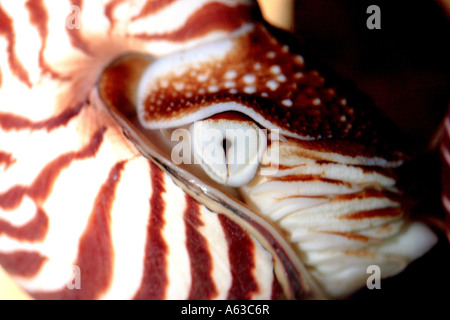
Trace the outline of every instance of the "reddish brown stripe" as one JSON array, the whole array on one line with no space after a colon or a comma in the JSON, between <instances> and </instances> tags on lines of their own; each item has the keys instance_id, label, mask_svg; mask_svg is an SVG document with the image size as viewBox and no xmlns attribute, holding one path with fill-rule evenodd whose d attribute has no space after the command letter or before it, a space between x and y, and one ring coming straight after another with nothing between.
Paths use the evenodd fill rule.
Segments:
<instances>
[{"instance_id":1,"label":"reddish brown stripe","mask_svg":"<svg viewBox=\"0 0 450 320\"><path fill-rule=\"evenodd\" d=\"M241 227L229 219L222 215L219 215L219 219L226 236L228 247L228 253L232 277L232 284L229 290L227 299L236 300L243 300L250 299L252 293L258 291L258 286L255 280L252 272L254 268L254 251L255 249L250 237Z\"/></svg>"},{"instance_id":2,"label":"reddish brown stripe","mask_svg":"<svg viewBox=\"0 0 450 320\"><path fill-rule=\"evenodd\" d=\"M275 275L274 276L272 286L272 290L271 299L274 300L279 300L283 299L284 295L283 291Z\"/></svg>"},{"instance_id":3,"label":"reddish brown stripe","mask_svg":"<svg viewBox=\"0 0 450 320\"><path fill-rule=\"evenodd\" d=\"M74 160L80 160L92 157L97 153L103 140L105 130L107 129L103 127L96 132L91 138L89 144L84 147L79 151L75 152L70 152L57 158L45 167L31 186L28 191L28 195L36 201L43 200L47 198L51 190L52 185L62 170L70 165Z\"/></svg>"},{"instance_id":4,"label":"reddish brown stripe","mask_svg":"<svg viewBox=\"0 0 450 320\"><path fill-rule=\"evenodd\" d=\"M7 210L10 210L16 207L21 203L22 199L26 193L27 192L27 188L22 186L14 186L5 192L0 194L0 208Z\"/></svg>"},{"instance_id":5,"label":"reddish brown stripe","mask_svg":"<svg viewBox=\"0 0 450 320\"><path fill-rule=\"evenodd\" d=\"M393 169L389 168L375 167L360 165L354 165L354 167L361 169L365 173L377 173L393 179L398 179L398 177L396 173Z\"/></svg>"},{"instance_id":6,"label":"reddish brown stripe","mask_svg":"<svg viewBox=\"0 0 450 320\"><path fill-rule=\"evenodd\" d=\"M37 273L46 259L45 257L36 252L17 251L13 253L0 253L0 263L7 273L11 275L25 277L31 277Z\"/></svg>"},{"instance_id":7,"label":"reddish brown stripe","mask_svg":"<svg viewBox=\"0 0 450 320\"><path fill-rule=\"evenodd\" d=\"M281 197L277 198L279 197L273 198L277 200L277 201L281 201L287 199L292 199L296 198L301 199L305 198L312 199L329 199L329 196L323 195L325 196L307 196L291 195L292 196Z\"/></svg>"},{"instance_id":8,"label":"reddish brown stripe","mask_svg":"<svg viewBox=\"0 0 450 320\"><path fill-rule=\"evenodd\" d=\"M184 216L186 228L186 244L190 260L191 274L192 282L188 298L190 300L204 300L213 298L217 293L216 287L212 278L212 260L208 248L208 244L202 235L197 229L204 224L200 221L199 203L186 194L186 201L187 207Z\"/></svg>"},{"instance_id":9,"label":"reddish brown stripe","mask_svg":"<svg viewBox=\"0 0 450 320\"><path fill-rule=\"evenodd\" d=\"M159 299L163 299L168 281L166 272L167 266L166 256L168 248L162 236L162 230L164 226L164 216L165 202L162 195L165 191L162 171L154 164L150 162L152 187L152 195L150 201L150 216L147 228L147 238L145 254L143 280L139 289L133 299L149 299L154 300Z\"/></svg>"},{"instance_id":10,"label":"reddish brown stripe","mask_svg":"<svg viewBox=\"0 0 450 320\"><path fill-rule=\"evenodd\" d=\"M132 20L137 20L137 19L145 17L151 14L154 14L165 7L176 1L177 0L147 0L145 5L143 7L139 14L132 18Z\"/></svg>"},{"instance_id":11,"label":"reddish brown stripe","mask_svg":"<svg viewBox=\"0 0 450 320\"><path fill-rule=\"evenodd\" d=\"M340 217L340 219L358 219L385 218L400 217L404 211L400 208L383 208L385 209L370 210L366 211L362 211L355 213L345 215Z\"/></svg>"},{"instance_id":12,"label":"reddish brown stripe","mask_svg":"<svg viewBox=\"0 0 450 320\"><path fill-rule=\"evenodd\" d=\"M111 216L111 211L115 196L116 189L120 179L121 173L124 167L125 161L122 161L113 166L107 179L100 189L96 197L87 227L80 241L78 253L78 257L74 265L80 267L81 289L71 289L65 288L59 291L53 292L37 292L33 294L36 298L43 299L98 299L108 288L111 282L113 267L113 255L114 255L110 230Z\"/></svg>"},{"instance_id":13,"label":"reddish brown stripe","mask_svg":"<svg viewBox=\"0 0 450 320\"><path fill-rule=\"evenodd\" d=\"M30 21L37 29L42 42L41 47L39 53L39 65L42 69L42 73L48 73L51 77L56 78L60 77L60 75L51 69L45 60L43 53L45 49L48 33L47 25L48 19L48 15L42 0L27 0L26 7L30 14Z\"/></svg>"},{"instance_id":14,"label":"reddish brown stripe","mask_svg":"<svg viewBox=\"0 0 450 320\"><path fill-rule=\"evenodd\" d=\"M35 215L33 219L24 225L19 227L13 226L8 222L0 219L0 236L4 234L11 238L19 239L22 241L29 241L29 242L42 240L45 236L48 228L48 218L45 212L40 208L38 208Z\"/></svg>"},{"instance_id":15,"label":"reddish brown stripe","mask_svg":"<svg viewBox=\"0 0 450 320\"><path fill-rule=\"evenodd\" d=\"M77 298L94 299L107 289L110 283L113 269L113 250L110 230L111 216L111 211L115 196L116 189L120 179L121 174L126 161L122 161L113 166L106 181L102 186L96 198L87 228L84 233L80 241L78 258L75 265L79 266L83 279L83 285L82 290L70 290L66 291L71 298Z\"/></svg>"},{"instance_id":16,"label":"reddish brown stripe","mask_svg":"<svg viewBox=\"0 0 450 320\"><path fill-rule=\"evenodd\" d=\"M364 199L373 197L376 198L387 198L394 201L400 201L400 195L396 193L385 190L382 191L378 190L370 190L370 189L362 192L356 193L346 194L342 194L336 195L331 198L334 200L343 200Z\"/></svg>"},{"instance_id":17,"label":"reddish brown stripe","mask_svg":"<svg viewBox=\"0 0 450 320\"><path fill-rule=\"evenodd\" d=\"M49 132L61 126L65 125L73 118L78 115L81 110L84 106L84 104L81 104L75 107L65 109L61 114L45 120L34 122L26 118L16 115L8 113L0 113L0 128L6 131L13 130L25 130L23 129L38 130L44 129Z\"/></svg>"},{"instance_id":18,"label":"reddish brown stripe","mask_svg":"<svg viewBox=\"0 0 450 320\"><path fill-rule=\"evenodd\" d=\"M56 179L64 168L68 167L72 161L88 158L94 156L97 152L103 140L103 136L106 128L101 128L93 135L89 144L79 151L75 152L70 152L60 156L48 164L44 168L33 182L30 187L18 186L13 187L4 193L0 194L0 208L7 209L11 209L19 205L25 193L37 203L41 203L47 198L51 191Z\"/></svg>"},{"instance_id":19,"label":"reddish brown stripe","mask_svg":"<svg viewBox=\"0 0 450 320\"><path fill-rule=\"evenodd\" d=\"M370 239L369 237L361 235L349 233L341 232L324 231L320 231L320 233L327 234L331 234L340 236L345 237L351 240L355 240L364 242L368 242Z\"/></svg>"},{"instance_id":20,"label":"reddish brown stripe","mask_svg":"<svg viewBox=\"0 0 450 320\"><path fill-rule=\"evenodd\" d=\"M268 177L269 180L273 180L291 182L300 181L304 182L315 181L319 181L337 183L341 183L341 181L327 179L323 178L319 175L303 175L300 174L296 175L289 175L278 177Z\"/></svg>"},{"instance_id":21,"label":"reddish brown stripe","mask_svg":"<svg viewBox=\"0 0 450 320\"><path fill-rule=\"evenodd\" d=\"M0 152L0 165L4 164L6 169L12 164L16 161L15 160L11 154L1 151Z\"/></svg>"},{"instance_id":22,"label":"reddish brown stripe","mask_svg":"<svg viewBox=\"0 0 450 320\"><path fill-rule=\"evenodd\" d=\"M14 50L15 38L12 22L11 18L5 13L0 5L0 36L4 36L7 40L8 63L12 71L17 78L24 83L29 87L33 86L32 85L29 79L29 75L22 65L18 59Z\"/></svg>"},{"instance_id":23,"label":"reddish brown stripe","mask_svg":"<svg viewBox=\"0 0 450 320\"><path fill-rule=\"evenodd\" d=\"M79 49L88 55L93 55L91 51L90 47L88 43L83 37L81 33L81 29L76 28L70 29L66 27L66 30L69 36L69 39L71 43L74 47ZM81 15L82 5L82 0L71 0L72 5L80 8L80 13ZM71 12L68 16L68 18L73 16L74 12ZM80 24L84 23L80 19Z\"/></svg>"},{"instance_id":24,"label":"reddish brown stripe","mask_svg":"<svg viewBox=\"0 0 450 320\"><path fill-rule=\"evenodd\" d=\"M113 13L116 7L125 1L126 0L113 0L107 4L104 9L104 13L110 23L110 29L114 27L115 21L113 15Z\"/></svg>"},{"instance_id":25,"label":"reddish brown stripe","mask_svg":"<svg viewBox=\"0 0 450 320\"><path fill-rule=\"evenodd\" d=\"M287 175L289 176L275 177L268 177L268 179L273 181L294 182L312 182L316 181L317 182L321 182L333 184L344 185L350 187L351 187L351 184L343 181L324 178L318 175Z\"/></svg>"},{"instance_id":26,"label":"reddish brown stripe","mask_svg":"<svg viewBox=\"0 0 450 320\"><path fill-rule=\"evenodd\" d=\"M214 30L232 31L240 27L247 22L251 20L254 13L253 8L245 5L240 5L235 7L231 7L218 3L211 3L206 5L197 11L189 18L184 26L178 30L170 33L160 34L140 34L135 36L145 40L159 40L159 39L182 42L190 39L202 36Z\"/></svg>"}]
</instances>

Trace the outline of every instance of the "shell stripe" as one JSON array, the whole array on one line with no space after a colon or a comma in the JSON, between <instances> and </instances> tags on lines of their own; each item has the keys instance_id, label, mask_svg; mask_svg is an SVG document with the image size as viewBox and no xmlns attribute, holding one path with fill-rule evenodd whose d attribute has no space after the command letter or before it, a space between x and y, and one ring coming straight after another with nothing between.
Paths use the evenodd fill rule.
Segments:
<instances>
[{"instance_id":1,"label":"shell stripe","mask_svg":"<svg viewBox=\"0 0 450 320\"><path fill-rule=\"evenodd\" d=\"M42 208L37 208L36 212L32 220L31 220L24 225L17 227L13 225L7 221L0 219L0 236L5 233L8 237L24 241L33 242L43 240L47 231L49 222L46 214Z\"/></svg>"},{"instance_id":2,"label":"shell stripe","mask_svg":"<svg viewBox=\"0 0 450 320\"><path fill-rule=\"evenodd\" d=\"M66 30L69 36L70 41L75 48L79 49L85 53L87 55L92 56L94 55L92 51L88 42L89 41L86 41L81 33L81 29L77 28L66 28ZM80 8L80 12L81 12L83 4L83 0L71 0L71 4ZM71 18L69 14L68 19Z\"/></svg>"},{"instance_id":3,"label":"shell stripe","mask_svg":"<svg viewBox=\"0 0 450 320\"><path fill-rule=\"evenodd\" d=\"M0 151L0 165L2 165L4 166L4 170L7 170L10 165L15 162L15 160L11 154L6 152Z\"/></svg>"},{"instance_id":4,"label":"shell stripe","mask_svg":"<svg viewBox=\"0 0 450 320\"><path fill-rule=\"evenodd\" d=\"M206 5L196 12L190 17L182 28L170 33L156 34L147 34L145 33L136 35L137 38L148 40L158 40L183 41L202 36L214 30L232 31L239 28L245 23L250 21L254 11L246 5L241 5L232 7L219 3L213 3L206 4Z\"/></svg>"},{"instance_id":5,"label":"shell stripe","mask_svg":"<svg viewBox=\"0 0 450 320\"><path fill-rule=\"evenodd\" d=\"M29 87L33 86L30 81L28 73L19 60L14 49L15 37L11 19L0 5L0 36L6 37L7 41L7 45L8 61L9 65L15 76L16 76L24 83Z\"/></svg>"},{"instance_id":6,"label":"shell stripe","mask_svg":"<svg viewBox=\"0 0 450 320\"><path fill-rule=\"evenodd\" d=\"M37 28L39 35L41 39L41 47L39 53L39 65L43 73L48 73L54 78L58 78L61 76L56 72L52 70L52 69L45 60L44 54L48 33L47 25L48 21L48 14L43 2L43 0L30 0L26 2L26 7L30 14L30 22Z\"/></svg>"},{"instance_id":7,"label":"shell stripe","mask_svg":"<svg viewBox=\"0 0 450 320\"><path fill-rule=\"evenodd\" d=\"M67 108L58 115L45 120L39 121L34 122L26 118L16 115L8 113L0 113L0 128L5 131L14 130L25 130L23 129L39 130L44 129L48 132L65 125L73 118L77 116L85 105L86 104L80 104L76 106L71 108Z\"/></svg>"},{"instance_id":8,"label":"shell stripe","mask_svg":"<svg viewBox=\"0 0 450 320\"><path fill-rule=\"evenodd\" d=\"M5 254L0 252L0 263L5 269L9 274L24 277L30 277L36 274L41 267L44 262L45 262L46 258L37 252L15 251L17 252Z\"/></svg>"},{"instance_id":9,"label":"shell stripe","mask_svg":"<svg viewBox=\"0 0 450 320\"><path fill-rule=\"evenodd\" d=\"M110 30L114 27L115 23L115 18L114 20L113 14L116 9L116 7L122 4L125 0L113 0L106 4L104 10L104 14L108 20L110 25Z\"/></svg>"},{"instance_id":10,"label":"shell stripe","mask_svg":"<svg viewBox=\"0 0 450 320\"><path fill-rule=\"evenodd\" d=\"M187 247L190 259L191 274L192 278L192 285L189 294L188 299L193 300L201 300L210 299L216 295L217 291L212 276L212 258L210 254L206 240L198 230L198 227L204 225L200 218L200 208L199 203L195 201L190 197L186 195L186 202L187 206L185 212L184 217L186 225L186 231Z\"/></svg>"},{"instance_id":11,"label":"shell stripe","mask_svg":"<svg viewBox=\"0 0 450 320\"><path fill-rule=\"evenodd\" d=\"M382 208L384 209L369 210L365 211L361 211L354 213L344 215L338 218L343 219L353 220L358 219L367 219L382 218L387 219L391 218L400 217L403 215L403 210L399 208Z\"/></svg>"},{"instance_id":12,"label":"shell stripe","mask_svg":"<svg viewBox=\"0 0 450 320\"><path fill-rule=\"evenodd\" d=\"M150 201L150 206L151 210L148 224L147 241L145 251L145 260L144 278L141 286L134 299L160 299L164 298L165 288L167 285L167 275L166 271L167 265L166 259L167 251L167 246L161 234L164 223L164 209L165 203L161 195L165 192L162 172L152 163L150 165L151 169L152 195Z\"/></svg>"},{"instance_id":13,"label":"shell stripe","mask_svg":"<svg viewBox=\"0 0 450 320\"><path fill-rule=\"evenodd\" d=\"M233 276L233 282L227 298L233 300L240 300L249 299L251 293L258 290L258 286L252 274L252 270L254 267L254 262L252 258L254 248L248 234L243 231L237 224L226 218L222 215L219 215L220 221L226 233L229 246L228 254L232 263L232 267L231 271Z\"/></svg>"},{"instance_id":14,"label":"shell stripe","mask_svg":"<svg viewBox=\"0 0 450 320\"><path fill-rule=\"evenodd\" d=\"M157 13L158 11L166 7L171 4L177 0L163 0L161 1L150 1L146 2L139 14L132 18L132 20L137 20L137 19L145 17L149 15Z\"/></svg>"}]
</instances>

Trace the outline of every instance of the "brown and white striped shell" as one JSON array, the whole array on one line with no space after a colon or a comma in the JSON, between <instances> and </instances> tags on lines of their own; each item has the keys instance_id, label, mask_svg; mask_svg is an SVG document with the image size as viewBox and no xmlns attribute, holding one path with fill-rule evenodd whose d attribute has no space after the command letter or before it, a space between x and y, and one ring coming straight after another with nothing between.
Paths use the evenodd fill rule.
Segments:
<instances>
[{"instance_id":1,"label":"brown and white striped shell","mask_svg":"<svg viewBox=\"0 0 450 320\"><path fill-rule=\"evenodd\" d=\"M368 265L378 265L384 277L397 274L436 243L435 235L421 223L408 221L403 209L394 170L404 162L404 154L389 146L392 135L365 99L310 62L294 44L262 22L256 3L248 0L72 1L29 0L0 2L0 208L0 264L32 297L48 299L221 299L328 298L345 297L366 284ZM201 166L173 164L167 137L170 131L200 122L215 128L256 126L281 135L280 139L268 142L255 170L240 167L226 175L244 172L242 179L221 180ZM75 265L81 275L81 288L69 287ZM279 154L276 173L264 174L273 165L271 156L276 150Z\"/></svg>"}]
</instances>

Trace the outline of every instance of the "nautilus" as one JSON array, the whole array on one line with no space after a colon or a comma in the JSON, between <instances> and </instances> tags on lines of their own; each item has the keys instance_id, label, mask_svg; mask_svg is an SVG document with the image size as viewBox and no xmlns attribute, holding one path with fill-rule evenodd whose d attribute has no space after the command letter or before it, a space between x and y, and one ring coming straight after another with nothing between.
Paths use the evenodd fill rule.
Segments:
<instances>
[{"instance_id":1,"label":"nautilus","mask_svg":"<svg viewBox=\"0 0 450 320\"><path fill-rule=\"evenodd\" d=\"M152 0L68 1L32 0L0 2L0 265L35 299L322 299L345 298L366 284L368 266L377 265L385 278L398 274L437 242L435 233L424 223L410 220L404 208L396 171L409 157L393 142L395 135L366 97L314 61L287 34L265 23L254 0ZM244 143L227 138L226 131L243 133ZM79 287L68 286L74 279L74 270L79 273ZM223 139L214 140L208 132L223 134ZM229 161L244 154L242 161Z\"/></svg>"}]
</instances>

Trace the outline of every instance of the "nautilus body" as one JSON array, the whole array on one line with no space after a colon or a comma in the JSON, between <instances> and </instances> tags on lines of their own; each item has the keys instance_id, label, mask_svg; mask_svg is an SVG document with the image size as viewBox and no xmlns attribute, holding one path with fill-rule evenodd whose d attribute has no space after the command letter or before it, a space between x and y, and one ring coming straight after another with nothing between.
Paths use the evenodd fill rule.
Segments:
<instances>
[{"instance_id":1,"label":"nautilus body","mask_svg":"<svg viewBox=\"0 0 450 320\"><path fill-rule=\"evenodd\" d=\"M340 84L340 79L316 66L287 35L263 23L257 5L251 0L71 1L1 1L0 20L0 264L33 298L52 299L299 299L344 298L367 284L367 267L377 265L385 278L400 273L410 262L426 253L436 242L436 235L424 224L407 219L395 173L407 157L391 143L394 135L364 96Z\"/></svg>"}]
</instances>

